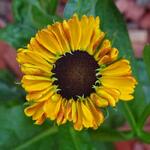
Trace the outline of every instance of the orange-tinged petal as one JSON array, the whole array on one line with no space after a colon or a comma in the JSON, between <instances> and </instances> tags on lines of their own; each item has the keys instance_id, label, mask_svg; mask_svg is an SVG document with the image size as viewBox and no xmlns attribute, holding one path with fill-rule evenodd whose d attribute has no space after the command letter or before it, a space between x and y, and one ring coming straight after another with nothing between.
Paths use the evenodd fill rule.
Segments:
<instances>
[{"instance_id":1,"label":"orange-tinged petal","mask_svg":"<svg viewBox=\"0 0 150 150\"><path fill-rule=\"evenodd\" d=\"M105 107L109 105L107 104L109 104L107 100L101 97L97 94L96 93L92 93L90 97L94 104L96 104L96 106L101 107Z\"/></svg>"},{"instance_id":2,"label":"orange-tinged petal","mask_svg":"<svg viewBox=\"0 0 150 150\"><path fill-rule=\"evenodd\" d=\"M83 122L83 120L81 108L81 104L78 100L76 103L77 103L76 108L77 106L77 119L75 123L74 124L74 128L79 131L82 130L83 126L82 120Z\"/></svg>"},{"instance_id":3,"label":"orange-tinged petal","mask_svg":"<svg viewBox=\"0 0 150 150\"><path fill-rule=\"evenodd\" d=\"M27 116L33 116L37 110L42 108L43 107L43 103L36 103L26 108L25 109L24 111Z\"/></svg>"},{"instance_id":4,"label":"orange-tinged petal","mask_svg":"<svg viewBox=\"0 0 150 150\"><path fill-rule=\"evenodd\" d=\"M60 46L61 46L63 52L65 53L66 52L70 52L70 47L68 41L66 37L63 29L62 24L58 23L53 24L55 25L49 26L48 25L48 30L52 31L56 37L58 41Z\"/></svg>"},{"instance_id":5,"label":"orange-tinged petal","mask_svg":"<svg viewBox=\"0 0 150 150\"><path fill-rule=\"evenodd\" d=\"M45 114L44 113L41 117L36 120L35 124L40 125L44 122L46 118Z\"/></svg>"},{"instance_id":6,"label":"orange-tinged petal","mask_svg":"<svg viewBox=\"0 0 150 150\"><path fill-rule=\"evenodd\" d=\"M103 56L107 55L108 51L109 53L111 49L111 42L109 40L105 39L102 44L99 50L95 53L94 57L97 61L101 59Z\"/></svg>"},{"instance_id":7,"label":"orange-tinged petal","mask_svg":"<svg viewBox=\"0 0 150 150\"><path fill-rule=\"evenodd\" d=\"M93 128L95 129L99 128L97 127L101 125L100 124L104 121L104 117L102 113L103 112L99 112L101 111L97 109L94 105L90 99L89 98L87 102L86 100L86 106L90 109L92 113L94 118L93 121Z\"/></svg>"},{"instance_id":8,"label":"orange-tinged petal","mask_svg":"<svg viewBox=\"0 0 150 150\"><path fill-rule=\"evenodd\" d=\"M116 105L116 101L114 97L106 91L104 90L106 89L101 88L97 88L96 91L97 94L104 99L106 99L109 103L111 106L115 106Z\"/></svg>"},{"instance_id":9,"label":"orange-tinged petal","mask_svg":"<svg viewBox=\"0 0 150 150\"><path fill-rule=\"evenodd\" d=\"M66 102L67 101L63 100L62 101L59 112L57 116L56 121L58 125L63 124L68 120L65 118L65 108Z\"/></svg>"}]
</instances>

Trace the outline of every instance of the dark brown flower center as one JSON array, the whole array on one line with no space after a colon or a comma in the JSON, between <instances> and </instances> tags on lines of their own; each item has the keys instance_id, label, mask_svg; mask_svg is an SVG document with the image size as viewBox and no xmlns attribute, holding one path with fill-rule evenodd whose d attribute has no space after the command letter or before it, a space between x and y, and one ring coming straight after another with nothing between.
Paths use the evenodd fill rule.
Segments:
<instances>
[{"instance_id":1,"label":"dark brown flower center","mask_svg":"<svg viewBox=\"0 0 150 150\"><path fill-rule=\"evenodd\" d=\"M58 79L58 80L53 83L56 85L58 85L58 88L61 89L59 92L64 98L68 99L72 98L76 100L77 98L77 96L82 96L86 97L90 95L95 90L91 87L96 84L95 83L97 79L96 76L96 69L99 67L97 63L93 57L86 52L80 51L79 52L78 50L71 53L73 54L67 53L55 62L56 67L51 71L54 73L54 77Z\"/></svg>"}]
</instances>

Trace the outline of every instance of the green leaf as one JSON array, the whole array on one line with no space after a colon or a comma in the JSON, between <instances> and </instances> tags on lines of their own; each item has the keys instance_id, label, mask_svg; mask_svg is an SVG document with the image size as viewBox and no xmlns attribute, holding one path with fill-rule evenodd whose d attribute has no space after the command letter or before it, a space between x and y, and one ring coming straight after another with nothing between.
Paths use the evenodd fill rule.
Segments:
<instances>
[{"instance_id":1,"label":"green leaf","mask_svg":"<svg viewBox=\"0 0 150 150\"><path fill-rule=\"evenodd\" d=\"M25 0L18 0L20 1L16 0L13 0L12 3L13 17L14 15L15 22L23 22L23 23L28 25L31 26L32 24L31 15L32 17L31 13L31 9L33 5L37 5L38 1L33 0L29 0L23 1Z\"/></svg>"},{"instance_id":2,"label":"green leaf","mask_svg":"<svg viewBox=\"0 0 150 150\"><path fill-rule=\"evenodd\" d=\"M61 20L61 18L53 14L53 15L47 13L41 6L39 1L35 0L25 0L27 1L21 0L13 0L13 5L12 3L13 8L13 12L15 20L15 22L14 24L10 24L3 29L0 29L0 39L1 39L8 42L9 43L15 48L24 47L29 43L30 38L34 36L37 30L38 30L45 27L49 24L51 24L56 21ZM45 4L49 3L49 0L47 0L44 2ZM54 3L54 1L53 0L50 2Z\"/></svg>"},{"instance_id":3,"label":"green leaf","mask_svg":"<svg viewBox=\"0 0 150 150\"><path fill-rule=\"evenodd\" d=\"M145 143L149 143L150 145L150 133L148 132L142 131L140 134L140 139Z\"/></svg>"},{"instance_id":4,"label":"green leaf","mask_svg":"<svg viewBox=\"0 0 150 150\"><path fill-rule=\"evenodd\" d=\"M94 150L115 150L115 147L113 143L109 142L102 142L98 140L95 139L91 142L95 145L93 149Z\"/></svg>"},{"instance_id":5,"label":"green leaf","mask_svg":"<svg viewBox=\"0 0 150 150\"><path fill-rule=\"evenodd\" d=\"M68 18L74 13L78 13L80 15L86 14L87 15L92 15L99 16L101 20L101 26L102 30L106 32L106 38L110 39L112 41L112 45L117 48L119 49L120 55L122 57L124 57L130 60L132 66L134 77L135 75L138 81L138 74L136 68L137 66L136 61L133 55L133 52L129 38L125 23L122 16L115 5L113 1L114 0L107 0L93 1L89 1L87 4L87 1L75 0L70 0L66 6L64 14L65 17ZM139 84L137 85L135 93L135 97L133 101L129 102L125 105L122 105L122 111L124 111L124 115L126 116L126 119L129 119L127 113L126 115L126 110L133 117L134 121L129 121L129 123L133 123L134 122L135 124L132 124L132 126L136 126L136 120L140 119L141 112L143 111L146 104L145 101L144 93L141 85ZM89 11L90 5L93 6L94 4L95 8L91 10L93 11ZM124 109L129 109L127 110Z\"/></svg>"},{"instance_id":6,"label":"green leaf","mask_svg":"<svg viewBox=\"0 0 150 150\"><path fill-rule=\"evenodd\" d=\"M95 132L93 132L95 131L91 132L91 136L93 140L97 140L105 142L116 142L121 141L130 140L134 138L134 133L131 131L116 131L118 130L104 128L104 129L99 130Z\"/></svg>"},{"instance_id":7,"label":"green leaf","mask_svg":"<svg viewBox=\"0 0 150 150\"><path fill-rule=\"evenodd\" d=\"M39 29L45 27L49 24L53 24L54 22L62 20L61 19L61 18L57 16L48 15L43 11L37 7L33 5L31 9L32 16L33 26Z\"/></svg>"},{"instance_id":8,"label":"green leaf","mask_svg":"<svg viewBox=\"0 0 150 150\"><path fill-rule=\"evenodd\" d=\"M6 41L14 47L17 48L21 47L25 47L29 41L30 38L34 35L36 30L29 26L21 23L17 23L15 24L11 24L2 29L0 29L0 39Z\"/></svg>"},{"instance_id":9,"label":"green leaf","mask_svg":"<svg viewBox=\"0 0 150 150\"><path fill-rule=\"evenodd\" d=\"M58 1L59 0L45 0L47 1L43 0L39 0L41 5L42 5L43 9L46 10L47 13L50 14L55 15L57 9Z\"/></svg>"},{"instance_id":10,"label":"green leaf","mask_svg":"<svg viewBox=\"0 0 150 150\"><path fill-rule=\"evenodd\" d=\"M20 87L17 87L19 86L15 84L15 78L9 71L5 70L0 70L0 102L1 102L0 104L4 102L6 102L10 100L22 99L24 95L24 93Z\"/></svg>"},{"instance_id":11,"label":"green leaf","mask_svg":"<svg viewBox=\"0 0 150 150\"><path fill-rule=\"evenodd\" d=\"M111 0L100 0L102 1L97 1L95 12L96 16L99 16L101 20L101 29L107 33L107 38L111 39L112 41L113 46L118 48L120 53L120 56L127 58L131 61L133 72L137 79L138 79L138 74L136 69L137 65L136 66L136 61L133 55L133 51L131 45L125 23L122 16L116 7L113 1ZM137 88L136 86L135 96L134 100L126 104L129 109L129 110L133 115L133 116L136 120L140 119L141 112L143 111L146 104L145 101L144 94L142 88L140 84L138 84ZM124 115L126 115L126 114L124 111ZM126 117L126 119L128 119L127 116ZM124 106L125 105L121 106L124 107Z\"/></svg>"},{"instance_id":12,"label":"green leaf","mask_svg":"<svg viewBox=\"0 0 150 150\"><path fill-rule=\"evenodd\" d=\"M69 125L63 125L65 126L60 126L59 131L57 135L58 142L57 146L58 144L58 149L65 150L70 150L70 147L73 150L90 150L92 149L92 145L90 137L87 131L75 131L74 128Z\"/></svg>"},{"instance_id":13,"label":"green leaf","mask_svg":"<svg viewBox=\"0 0 150 150\"><path fill-rule=\"evenodd\" d=\"M18 150L28 149L39 150L48 150L53 147L55 146L55 139L54 141L55 136L53 134L57 132L58 131L57 127L52 127L50 124L46 123L42 126L34 125L32 120L25 116L25 115L23 112L23 106L21 105L13 105L11 102L0 105L0 149L7 150L11 149ZM48 136L52 134L54 136L50 137L52 136Z\"/></svg>"},{"instance_id":14,"label":"green leaf","mask_svg":"<svg viewBox=\"0 0 150 150\"><path fill-rule=\"evenodd\" d=\"M103 127L106 127L112 129L116 129L124 125L125 121L126 121L124 117L122 111L121 113L120 105L118 105L114 108L110 107L105 109L107 109L107 113L109 113L105 115L106 117L105 116L105 121L103 125L101 126L99 130L103 129Z\"/></svg>"},{"instance_id":15,"label":"green leaf","mask_svg":"<svg viewBox=\"0 0 150 150\"><path fill-rule=\"evenodd\" d=\"M9 149L20 150L24 150L28 149L33 150L47 150L51 149L66 150L70 150L70 148L73 150L78 150L83 149L88 150L92 149L92 144L90 144L90 138L87 131L84 131L80 132L76 131L71 127L67 125L62 126L58 127L53 125L53 127L48 121L43 124L44 125L38 126L39 125L34 125L30 118L26 117L24 113L23 112L23 106L18 104L11 101L11 102L0 105L0 123L1 121L0 128L0 149L9 150Z\"/></svg>"},{"instance_id":16,"label":"green leaf","mask_svg":"<svg viewBox=\"0 0 150 150\"><path fill-rule=\"evenodd\" d=\"M13 84L14 80L14 78L15 78L9 70L1 69L0 72L0 80L1 82L5 82L7 84Z\"/></svg>"},{"instance_id":17,"label":"green leaf","mask_svg":"<svg viewBox=\"0 0 150 150\"><path fill-rule=\"evenodd\" d=\"M56 21L60 19L60 18L55 15L54 13L48 13L41 5L41 1L39 0L25 0L27 1L21 0L13 0L13 5L14 15L17 22L18 22L22 21L23 23L33 27L37 29L41 28L53 23L53 21ZM42 4L47 6L52 7L53 10L51 11L55 11L56 8L53 7L57 7L57 2L53 1L55 0L48 1L50 0L46 0L42 2ZM55 6L52 6L53 5Z\"/></svg>"},{"instance_id":18,"label":"green leaf","mask_svg":"<svg viewBox=\"0 0 150 150\"><path fill-rule=\"evenodd\" d=\"M67 4L66 5L64 12L64 17L68 19L69 18L75 13L76 13L80 16L85 15L91 15L95 16L95 7L97 0L87 0L89 1L85 0L69 0Z\"/></svg>"},{"instance_id":19,"label":"green leaf","mask_svg":"<svg viewBox=\"0 0 150 150\"><path fill-rule=\"evenodd\" d=\"M150 81L148 77L148 73L146 69L145 63L144 63L143 59L141 59L137 61L138 65L138 71L140 83L142 86L143 92L144 90L145 98L147 103L150 103L150 91L149 93L150 89Z\"/></svg>"},{"instance_id":20,"label":"green leaf","mask_svg":"<svg viewBox=\"0 0 150 150\"><path fill-rule=\"evenodd\" d=\"M145 108L142 114L141 113L141 118L138 123L139 128L142 129L143 128L146 121L150 115L150 104L148 104Z\"/></svg>"},{"instance_id":21,"label":"green leaf","mask_svg":"<svg viewBox=\"0 0 150 150\"><path fill-rule=\"evenodd\" d=\"M149 78L150 80L150 45L146 45L144 48L143 56L146 67L147 73L148 71Z\"/></svg>"}]
</instances>

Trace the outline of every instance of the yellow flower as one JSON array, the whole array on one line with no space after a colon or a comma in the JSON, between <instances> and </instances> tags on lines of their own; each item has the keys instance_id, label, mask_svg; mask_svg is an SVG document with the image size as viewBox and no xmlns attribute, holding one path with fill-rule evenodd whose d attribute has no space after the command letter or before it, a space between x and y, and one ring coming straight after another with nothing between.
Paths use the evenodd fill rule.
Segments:
<instances>
[{"instance_id":1,"label":"yellow flower","mask_svg":"<svg viewBox=\"0 0 150 150\"><path fill-rule=\"evenodd\" d=\"M111 43L108 39L104 39L105 33L99 29L100 20L99 17L94 18L93 16L82 16L80 20L76 14L72 18L67 21L65 20L61 23L57 22L38 32L34 38L33 37L25 49L22 48L18 50L17 59L20 64L22 72L24 73L21 83L27 94L26 98L30 105L25 110L25 114L32 117L36 124L42 124L46 118L56 121L58 125L66 123L68 121L72 122L76 130L80 130L84 128L98 128L104 120L104 116L100 108L110 106L114 107L119 100L127 101L133 99L132 94L137 83L132 74L131 68L128 60L124 59L117 60L119 51L115 48L112 48Z\"/></svg>"}]
</instances>

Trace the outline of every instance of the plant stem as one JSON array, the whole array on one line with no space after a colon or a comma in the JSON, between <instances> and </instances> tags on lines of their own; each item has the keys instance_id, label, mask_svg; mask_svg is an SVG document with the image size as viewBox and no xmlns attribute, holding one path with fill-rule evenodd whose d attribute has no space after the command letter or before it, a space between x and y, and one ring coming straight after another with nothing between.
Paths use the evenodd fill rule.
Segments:
<instances>
[{"instance_id":1,"label":"plant stem","mask_svg":"<svg viewBox=\"0 0 150 150\"><path fill-rule=\"evenodd\" d=\"M70 127L71 128L69 128L72 139L73 143L74 143L75 147L76 150L80 150L80 148L78 146L77 141L76 143L77 139L76 138L74 129Z\"/></svg>"},{"instance_id":2,"label":"plant stem","mask_svg":"<svg viewBox=\"0 0 150 150\"><path fill-rule=\"evenodd\" d=\"M134 133L131 131L123 131L111 130L105 131L105 130L98 133L91 134L93 140L98 140L106 142L110 142L123 141L129 140L134 138Z\"/></svg>"},{"instance_id":3,"label":"plant stem","mask_svg":"<svg viewBox=\"0 0 150 150\"><path fill-rule=\"evenodd\" d=\"M131 110L130 109L127 104L128 103L124 103L122 104L125 116L130 125L134 132L138 134L137 132L138 132L137 124Z\"/></svg>"},{"instance_id":4,"label":"plant stem","mask_svg":"<svg viewBox=\"0 0 150 150\"><path fill-rule=\"evenodd\" d=\"M150 133L149 132L141 131L140 133L140 137L139 138L145 143L150 143Z\"/></svg>"},{"instance_id":5,"label":"plant stem","mask_svg":"<svg viewBox=\"0 0 150 150\"><path fill-rule=\"evenodd\" d=\"M28 147L29 146L38 141L48 136L57 132L58 131L58 127L54 126L56 127L53 127L49 128L43 132L39 134L34 137L32 137L32 139L27 140L27 141L20 145L14 148L14 150L21 150Z\"/></svg>"},{"instance_id":6,"label":"plant stem","mask_svg":"<svg viewBox=\"0 0 150 150\"><path fill-rule=\"evenodd\" d=\"M139 130L140 129L142 129L144 125L146 120L150 115L150 104L148 104L145 108L142 114L141 115L140 119L138 123Z\"/></svg>"}]
</instances>

